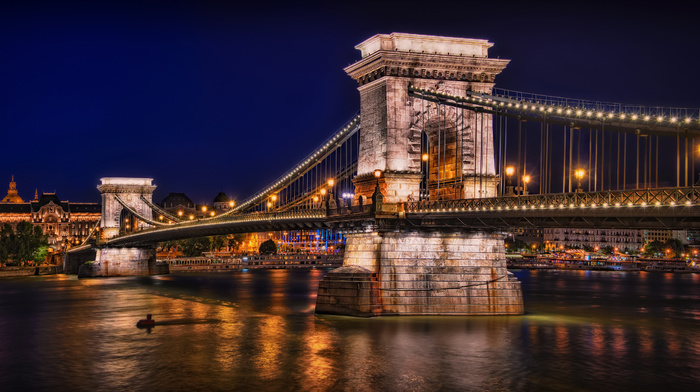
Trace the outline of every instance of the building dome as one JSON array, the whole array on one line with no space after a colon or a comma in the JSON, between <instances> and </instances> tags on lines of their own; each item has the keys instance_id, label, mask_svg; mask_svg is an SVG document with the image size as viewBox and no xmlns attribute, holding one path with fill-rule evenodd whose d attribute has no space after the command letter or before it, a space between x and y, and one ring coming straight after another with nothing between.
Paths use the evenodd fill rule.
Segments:
<instances>
[{"instance_id":1,"label":"building dome","mask_svg":"<svg viewBox=\"0 0 700 392\"><path fill-rule=\"evenodd\" d=\"M160 206L167 209L176 207L181 206L188 208L195 208L195 205L190 198L183 193L170 193L161 201Z\"/></svg>"},{"instance_id":2,"label":"building dome","mask_svg":"<svg viewBox=\"0 0 700 392\"><path fill-rule=\"evenodd\" d=\"M230 200L226 194L222 192L219 192L215 198L213 202L214 203L228 203Z\"/></svg>"},{"instance_id":3,"label":"building dome","mask_svg":"<svg viewBox=\"0 0 700 392\"><path fill-rule=\"evenodd\" d=\"M18 195L18 192L16 188L16 184L14 180L14 177L12 175L11 183L10 181L8 192L6 196L0 202L5 203L24 203L23 199Z\"/></svg>"}]
</instances>

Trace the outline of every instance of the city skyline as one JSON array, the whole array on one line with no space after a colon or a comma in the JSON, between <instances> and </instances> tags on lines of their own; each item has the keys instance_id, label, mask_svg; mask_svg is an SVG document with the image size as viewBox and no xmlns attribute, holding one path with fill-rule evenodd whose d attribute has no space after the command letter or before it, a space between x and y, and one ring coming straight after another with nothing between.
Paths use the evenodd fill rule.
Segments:
<instances>
[{"instance_id":1,"label":"city skyline","mask_svg":"<svg viewBox=\"0 0 700 392\"><path fill-rule=\"evenodd\" d=\"M303 158L359 110L357 84L341 69L361 57L353 46L375 34L401 32L487 39L494 44L489 55L512 60L496 81L496 87L569 97L650 105L698 107L694 92L700 85L700 76L692 73L698 55L689 49L694 42L689 13L669 4L667 10L631 9L619 6L589 3L585 9L513 3L497 9L483 5L460 5L443 9L427 8L421 3L364 6L360 4L326 6L248 5L243 8L215 3L120 3L96 5L79 2L61 6L36 2L7 2L0 6L0 45L7 59L2 63L0 125L6 143L0 162L0 186L14 175L22 199L31 199L34 191L55 192L65 200L90 202L100 200L96 187L101 177L150 177L158 187L154 196L158 202L171 192L184 192L196 203L209 203L220 190L239 201L261 189Z\"/></svg>"}]
</instances>

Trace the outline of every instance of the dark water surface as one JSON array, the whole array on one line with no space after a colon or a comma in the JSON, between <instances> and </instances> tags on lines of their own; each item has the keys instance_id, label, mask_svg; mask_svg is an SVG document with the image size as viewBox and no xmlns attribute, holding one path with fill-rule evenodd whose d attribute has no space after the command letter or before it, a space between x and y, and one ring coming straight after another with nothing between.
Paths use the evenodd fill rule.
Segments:
<instances>
[{"instance_id":1,"label":"dark water surface","mask_svg":"<svg viewBox=\"0 0 700 392\"><path fill-rule=\"evenodd\" d=\"M439 391L700 391L700 275L638 272L550 271L515 271L523 285L527 315L506 317L397 317L365 319L313 314L318 282L327 271L272 270L210 274L80 280L64 275L0 280L0 391L196 391L257 390ZM135 322L151 312L158 323L151 331L135 328Z\"/></svg>"}]
</instances>

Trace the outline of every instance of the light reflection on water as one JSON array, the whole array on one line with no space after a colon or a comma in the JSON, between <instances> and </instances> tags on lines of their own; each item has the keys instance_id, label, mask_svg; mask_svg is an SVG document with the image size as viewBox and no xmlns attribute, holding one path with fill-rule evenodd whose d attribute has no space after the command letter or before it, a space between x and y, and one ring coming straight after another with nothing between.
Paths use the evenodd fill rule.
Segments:
<instances>
[{"instance_id":1,"label":"light reflection on water","mask_svg":"<svg viewBox=\"0 0 700 392\"><path fill-rule=\"evenodd\" d=\"M209 274L78 280L73 277L55 276L0 280L0 336L8 337L0 340L0 384L3 390L157 390L180 391L205 390L386 390L537 391L660 390L695 390L700 383L700 286L698 275L580 271L516 271L523 284L527 315L507 317L395 317L366 319L313 314L316 288L325 270L297 271L275 270ZM135 328L135 322L150 312L159 324L149 330Z\"/></svg>"}]
</instances>

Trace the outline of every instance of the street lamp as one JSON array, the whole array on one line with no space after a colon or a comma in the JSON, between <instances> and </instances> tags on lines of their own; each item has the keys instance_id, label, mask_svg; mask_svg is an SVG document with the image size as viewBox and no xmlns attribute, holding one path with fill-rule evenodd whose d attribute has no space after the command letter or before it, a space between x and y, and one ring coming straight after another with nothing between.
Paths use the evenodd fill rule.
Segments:
<instances>
[{"instance_id":1,"label":"street lamp","mask_svg":"<svg viewBox=\"0 0 700 392\"><path fill-rule=\"evenodd\" d=\"M574 174L577 180L577 186L576 193L582 193L583 191L581 184L581 180L585 175L585 170L580 168L575 170Z\"/></svg>"},{"instance_id":2,"label":"street lamp","mask_svg":"<svg viewBox=\"0 0 700 392\"><path fill-rule=\"evenodd\" d=\"M512 166L508 166L505 168L505 172L507 177L507 182L506 195L512 196L514 192L513 193L512 181L512 177L515 172L515 168Z\"/></svg>"},{"instance_id":3,"label":"street lamp","mask_svg":"<svg viewBox=\"0 0 700 392\"><path fill-rule=\"evenodd\" d=\"M524 182L523 189L523 195L528 195L528 190L527 188L529 183L531 179L530 175L524 175L522 178L523 184Z\"/></svg>"},{"instance_id":4,"label":"street lamp","mask_svg":"<svg viewBox=\"0 0 700 392\"><path fill-rule=\"evenodd\" d=\"M422 156L422 160L423 162L427 162L429 157L430 156L426 153L425 152Z\"/></svg>"}]
</instances>

